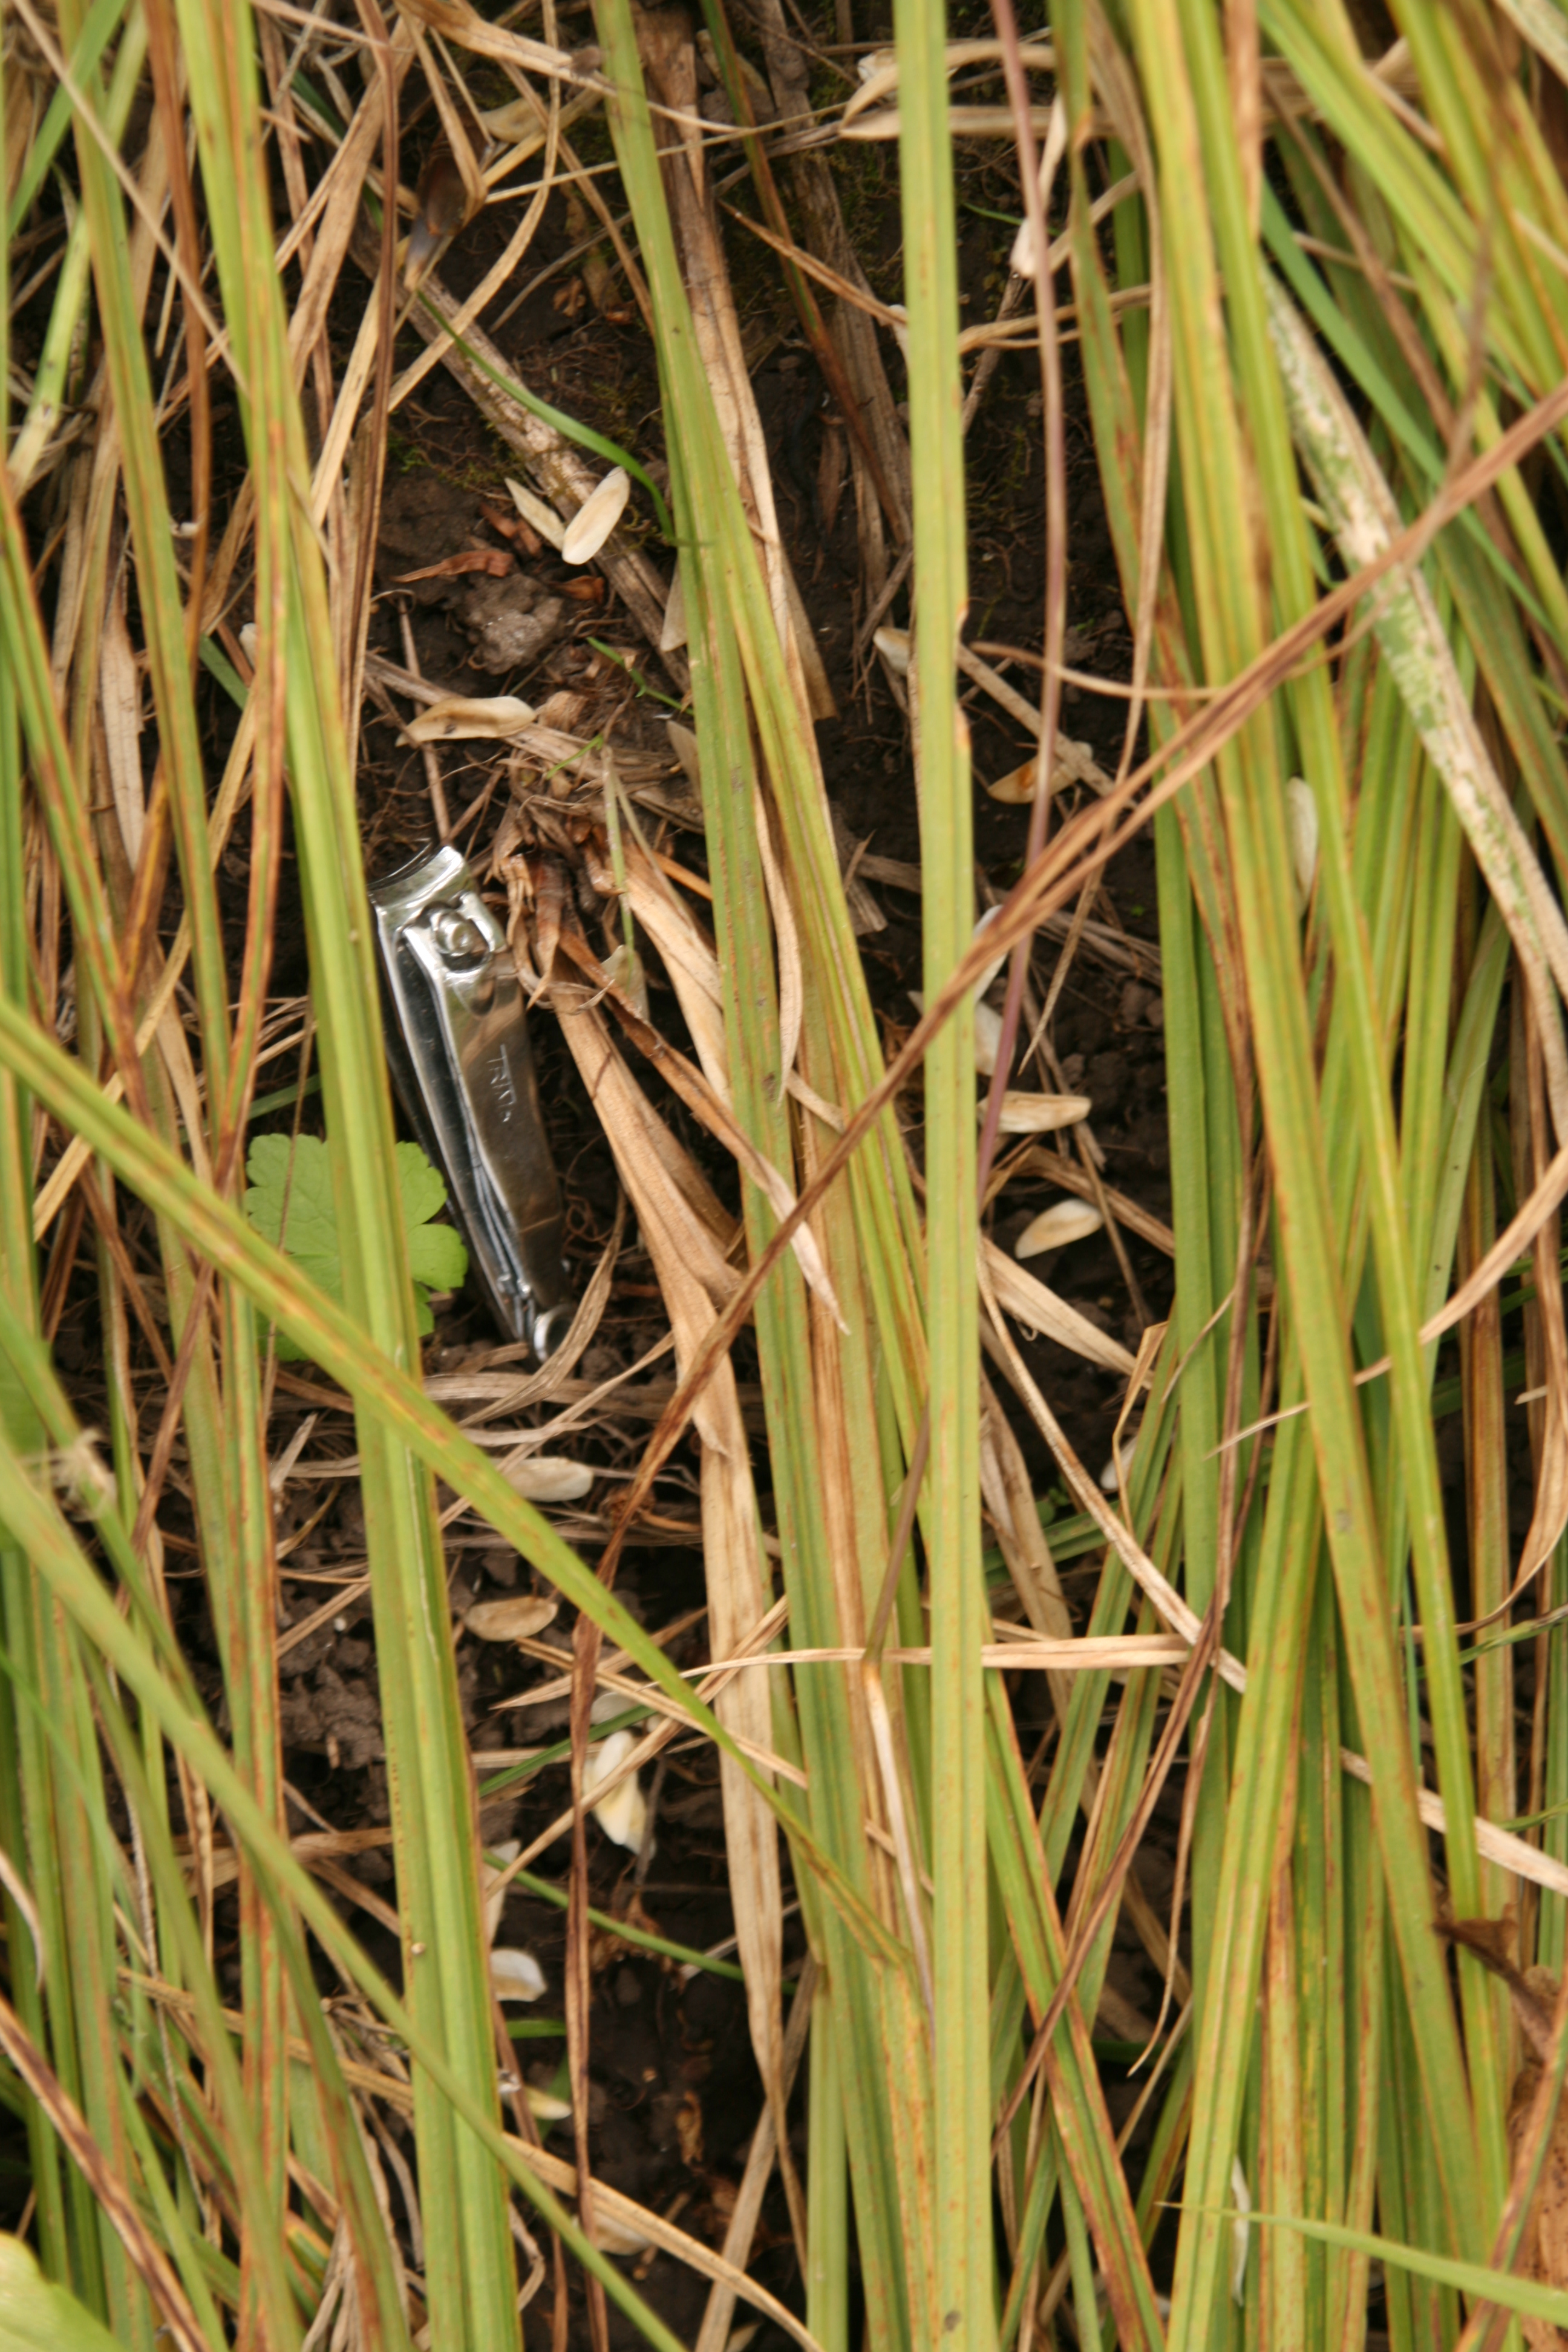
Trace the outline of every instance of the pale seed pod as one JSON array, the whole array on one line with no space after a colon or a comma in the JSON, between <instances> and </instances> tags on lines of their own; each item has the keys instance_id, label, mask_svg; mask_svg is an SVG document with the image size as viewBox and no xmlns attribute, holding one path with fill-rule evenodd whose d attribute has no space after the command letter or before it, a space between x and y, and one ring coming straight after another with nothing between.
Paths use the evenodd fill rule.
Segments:
<instances>
[{"instance_id":1,"label":"pale seed pod","mask_svg":"<svg viewBox=\"0 0 1568 2352\"><path fill-rule=\"evenodd\" d=\"M584 564L599 551L614 530L626 506L630 493L630 479L625 468L617 467L605 477L567 527L561 546L562 560L571 564Z\"/></svg>"},{"instance_id":2,"label":"pale seed pod","mask_svg":"<svg viewBox=\"0 0 1568 2352\"><path fill-rule=\"evenodd\" d=\"M531 1501L562 1503L581 1499L590 1489L596 1475L592 1468L565 1458L542 1454L529 1457L509 1469L503 1469L503 1475L515 1492Z\"/></svg>"},{"instance_id":3,"label":"pale seed pod","mask_svg":"<svg viewBox=\"0 0 1568 2352\"><path fill-rule=\"evenodd\" d=\"M1054 1202L1032 1220L1015 1244L1015 1256L1024 1259L1060 1248L1068 1244L1087 1237L1100 1230L1104 1221L1099 1210L1088 1203L1068 1198Z\"/></svg>"},{"instance_id":4,"label":"pale seed pod","mask_svg":"<svg viewBox=\"0 0 1568 2352\"><path fill-rule=\"evenodd\" d=\"M521 1595L476 1604L467 1611L463 1622L468 1631L481 1639L493 1642L520 1641L531 1638L549 1625L556 1617L559 1603L552 1596Z\"/></svg>"},{"instance_id":5,"label":"pale seed pod","mask_svg":"<svg viewBox=\"0 0 1568 2352\"><path fill-rule=\"evenodd\" d=\"M1304 914L1310 900L1319 858L1319 823L1316 799L1308 782L1295 776L1286 785L1286 811L1299 911Z\"/></svg>"},{"instance_id":6,"label":"pale seed pod","mask_svg":"<svg viewBox=\"0 0 1568 2352\"><path fill-rule=\"evenodd\" d=\"M506 486L519 512L535 531L551 545L558 550L562 547L565 529L555 510L525 486L511 478L506 478Z\"/></svg>"},{"instance_id":7,"label":"pale seed pod","mask_svg":"<svg viewBox=\"0 0 1568 2352\"><path fill-rule=\"evenodd\" d=\"M1000 1132L1011 1134L1048 1133L1074 1124L1087 1118L1093 1107L1090 1098L1079 1095L1051 1095L1010 1090L1003 1097Z\"/></svg>"},{"instance_id":8,"label":"pale seed pod","mask_svg":"<svg viewBox=\"0 0 1568 2352\"><path fill-rule=\"evenodd\" d=\"M1039 761L1035 757L984 787L988 795L998 802L1009 804L1028 804L1035 799L1038 788Z\"/></svg>"},{"instance_id":9,"label":"pale seed pod","mask_svg":"<svg viewBox=\"0 0 1568 2352\"><path fill-rule=\"evenodd\" d=\"M632 1774L611 1789L603 1801L592 1807L594 1816L610 1841L634 1853L640 1850L647 1820L647 1801L637 1775ZM636 1736L630 1729L620 1729L591 1746L584 1763L584 1790L586 1797L614 1773L636 1746Z\"/></svg>"},{"instance_id":10,"label":"pale seed pod","mask_svg":"<svg viewBox=\"0 0 1568 2352\"><path fill-rule=\"evenodd\" d=\"M502 2001L535 2001L547 1990L546 1979L539 1962L531 1953L523 1948L497 1947L489 1953L491 1983L496 1999Z\"/></svg>"},{"instance_id":11,"label":"pale seed pod","mask_svg":"<svg viewBox=\"0 0 1568 2352\"><path fill-rule=\"evenodd\" d=\"M667 719L665 724L671 748L679 761L688 782L694 793L700 793L701 778L698 740L694 732L679 720Z\"/></svg>"},{"instance_id":12,"label":"pale seed pod","mask_svg":"<svg viewBox=\"0 0 1568 2352\"><path fill-rule=\"evenodd\" d=\"M668 594L659 641L660 653L668 652L684 646L687 641L687 626L682 568L679 556L675 564Z\"/></svg>"},{"instance_id":13,"label":"pale seed pod","mask_svg":"<svg viewBox=\"0 0 1568 2352\"><path fill-rule=\"evenodd\" d=\"M534 709L518 697L498 696L484 698L448 697L426 708L404 731L408 742L422 745L458 740L510 740L535 722Z\"/></svg>"},{"instance_id":14,"label":"pale seed pod","mask_svg":"<svg viewBox=\"0 0 1568 2352\"><path fill-rule=\"evenodd\" d=\"M973 1041L975 1067L980 1075L989 1077L994 1074L1002 1041L1003 1015L984 1003L976 1004L973 1014Z\"/></svg>"},{"instance_id":15,"label":"pale seed pod","mask_svg":"<svg viewBox=\"0 0 1568 2352\"><path fill-rule=\"evenodd\" d=\"M524 2087L528 2108L535 2119L543 2124L563 2120L571 2116L572 2108L569 2101L563 2100L535 2085L530 2084Z\"/></svg>"}]
</instances>

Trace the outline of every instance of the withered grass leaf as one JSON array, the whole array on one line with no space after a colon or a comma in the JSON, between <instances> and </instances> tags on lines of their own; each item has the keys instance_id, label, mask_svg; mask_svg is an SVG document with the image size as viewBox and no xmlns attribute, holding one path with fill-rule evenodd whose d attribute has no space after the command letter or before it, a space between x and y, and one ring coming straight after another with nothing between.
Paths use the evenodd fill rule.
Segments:
<instances>
[{"instance_id":1,"label":"withered grass leaf","mask_svg":"<svg viewBox=\"0 0 1568 2352\"><path fill-rule=\"evenodd\" d=\"M1558 1992L1557 1981L1542 1968L1521 1971L1515 1962L1516 1923L1510 1915L1499 1920L1439 1918L1435 1924L1437 1932L1448 1940L1472 1952L1484 1965L1508 1983L1515 2012L1535 2059L1544 2059L1550 2045L1553 2012Z\"/></svg>"},{"instance_id":2,"label":"withered grass leaf","mask_svg":"<svg viewBox=\"0 0 1568 2352\"><path fill-rule=\"evenodd\" d=\"M1517 1930L1513 1918L1436 1921L1437 1933L1472 1953L1509 1985L1511 2004L1530 2052L1511 2087L1508 2121L1510 2167L1519 2163L1549 2046L1560 1984L1547 1969L1519 1969L1513 1956ZM1516 2274L1568 2292L1568 2097L1559 2104L1515 2266ZM1568 2352L1568 2334L1547 2319L1525 2316L1520 2322L1529 2352Z\"/></svg>"},{"instance_id":3,"label":"withered grass leaf","mask_svg":"<svg viewBox=\"0 0 1568 2352\"><path fill-rule=\"evenodd\" d=\"M431 564L398 575L400 584L428 579L456 577L472 573L500 577L510 573L515 568L515 559L510 550L494 548L473 548L457 551Z\"/></svg>"},{"instance_id":4,"label":"withered grass leaf","mask_svg":"<svg viewBox=\"0 0 1568 2352\"><path fill-rule=\"evenodd\" d=\"M676 2128L681 2158L689 2169L700 2169L703 2164L704 2146L703 2115L700 2099L696 2090L688 2090L676 2116Z\"/></svg>"},{"instance_id":5,"label":"withered grass leaf","mask_svg":"<svg viewBox=\"0 0 1568 2352\"><path fill-rule=\"evenodd\" d=\"M526 554L533 558L542 552L544 542L521 513L509 512L491 503L486 502L481 505L481 517L485 523L500 537L521 547Z\"/></svg>"},{"instance_id":6,"label":"withered grass leaf","mask_svg":"<svg viewBox=\"0 0 1568 2352\"><path fill-rule=\"evenodd\" d=\"M1516 2265L1518 2273L1558 2289L1568 2290L1568 2098L1560 2101ZM1511 2091L1508 2125L1510 2165L1518 2161L1542 2074L1541 2066L1531 2056L1519 2073ZM1568 2352L1568 2334L1545 2318L1523 2317L1521 2324L1529 2352ZM1528 1971L1554 1994L1555 1986L1545 1969Z\"/></svg>"}]
</instances>

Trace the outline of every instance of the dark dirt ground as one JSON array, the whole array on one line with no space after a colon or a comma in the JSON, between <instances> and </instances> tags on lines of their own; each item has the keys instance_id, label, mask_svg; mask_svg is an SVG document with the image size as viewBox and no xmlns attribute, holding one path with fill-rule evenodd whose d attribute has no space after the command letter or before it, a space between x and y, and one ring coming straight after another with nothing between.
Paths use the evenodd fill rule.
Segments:
<instances>
[{"instance_id":1,"label":"dark dirt ground","mask_svg":"<svg viewBox=\"0 0 1568 2352\"><path fill-rule=\"evenodd\" d=\"M593 2020L593 2155L602 2177L717 2243L760 2105L739 1984L677 1968L605 1937ZM734 228L730 248L786 538L841 715L819 730L828 788L850 838L876 859L919 863L909 731L878 670L852 671L858 601L852 497L825 519L815 488L825 424L816 364L799 340L772 260ZM399 588L397 576L471 542L502 545L485 511L510 511L503 478L519 467L448 374L436 369L394 422L372 648L403 665L397 603L405 602L425 677L458 692L625 694L588 636L621 648L661 692L670 684L614 601L566 606L564 632L538 663L494 675L472 667L472 583L427 581ZM1160 1218L1169 1213L1163 1045L1155 956L1142 983L1080 952L1055 1017L1055 1045L1066 1083L1090 1095L1107 1181ZM296 1830L374 1828L388 1818L368 1601L351 1600L283 1655L284 1716ZM1037 648L1041 628L1043 488L1037 370L1030 356L1002 360L970 437L972 638ZM546 279L501 328L485 320L514 371L541 395L655 461L661 448L651 348L624 295L602 315L571 268ZM715 1763L695 1747L673 1752L658 1792L656 1856L638 1893L631 1857L590 1830L594 1900L620 1918L636 1895L646 1926L700 1951L731 1933ZM607 1148L552 1021L533 1024L542 1097L567 1202L569 1255L584 1281L614 1221L616 1188ZM1082 667L1122 677L1131 651L1070 352L1071 626ZM363 1519L353 1486L310 1480L289 1490L284 1613L297 1632L363 1557ZM361 793L367 865L374 879L431 838L425 769L370 700L363 711ZM1011 228L983 214L1016 208L1012 168L989 149L965 164L962 268L969 317L982 316L1004 281ZM869 986L890 1042L908 1028L920 972L920 901L908 888L870 882L885 926L863 940ZM1026 1349L1032 1368L1091 1468L1107 1459L1121 1383L1042 1341ZM610 1307L581 1373L593 1380L634 1360L665 1328L652 1272L633 1234L620 1259ZM659 1627L702 1603L701 1558L674 1532L628 1553L618 1589L648 1625ZM459 1652L465 1707L480 1748L556 1735L549 1719L491 1712L519 1681L509 1653L463 1637ZM1035 1268L1086 1313L1133 1347L1141 1327L1103 1234ZM859 148L845 207L869 272L897 275L898 200L889 157ZM460 838L482 857L508 802L497 749L465 743L440 755L454 823L491 795ZM976 912L1018 872L1028 812L993 802L975 787ZM1151 944L1156 932L1152 845L1140 842L1110 868L1097 917ZM97 1314L89 1252L60 1297L57 1349L90 1415ZM453 1608L527 1587L526 1566L458 1528L449 1551ZM499 1940L534 1950L552 1987L541 2008L559 2019L563 1914L514 1892ZM553 1768L486 1806L488 1837L529 1839L561 1810L565 1773ZM489 1355L500 1338L476 1295L442 1309L426 1369L447 1371ZM1000 777L1029 754L1025 733L976 691L968 699L977 779ZM634 2265L651 2301L689 2341L701 2315L703 2283L663 2259ZM1121 705L1068 689L1064 724L1113 771L1121 754ZM756 2274L787 2300L798 2298L796 2266L776 2185L753 2257ZM464 294L499 251L504 225L491 213L461 237L442 266L447 285ZM297 904L284 904L273 994L302 996L308 981ZM1124 2001L1152 2016L1160 1998L1139 1947L1123 1935L1112 1981ZM275 1459L313 1403L309 1366L281 1382L272 1439ZM1005 1247L1053 1190L1036 1180L1009 1186L994 1224ZM1130 1234L1131 1258L1152 1316L1169 1304L1169 1261ZM216 1659L195 1579L179 1586L191 1652L216 1690ZM221 888L237 940L244 915L247 865L242 834L224 864ZM574 240L556 199L525 267L537 276ZM678 1104L659 1104L729 1200L731 1176ZM540 2034L518 2043L523 2073L543 2084L556 2074L564 2044ZM695 1519L691 1457L678 1454L662 1507L678 1523ZM646 1421L590 1438L607 1473L627 1465ZM390 1864L373 1847L344 1866L372 1895L393 1899ZM350 269L333 328L346 358L363 288ZM582 581L546 553L525 566L547 596ZM307 1450L312 1459L351 1446L350 1423L327 1417ZM1146 1846L1145 1885L1157 1906L1168 1891L1159 1830ZM1018 1429L1039 1493L1056 1479L1032 1429ZM679 1017L654 964L654 1019L679 1041ZM170 1499L171 1568L193 1572L178 1505ZM702 835L685 830L665 845L700 875ZM132 1209L127 1239L144 1265L155 1263L153 1236ZM527 2315L529 2344L549 2341L548 2287ZM362 1910L358 1920L384 1964L395 1958L391 1937ZM404 175L412 182L428 123L408 131ZM212 740L220 752L231 720L215 688ZM564 1879L566 1847L541 1857L541 1874ZM702 1656L700 1626L675 1647L682 1664ZM232 408L220 427L231 467L239 458ZM1047 984L1059 949L1041 942L1037 983ZM627 724L650 725L663 706L648 700ZM786 2340L764 2326L752 2352ZM257 1123L289 1130L289 1109ZM1029 695L1033 672L1007 673ZM612 2314L612 2340L633 2340Z\"/></svg>"}]
</instances>

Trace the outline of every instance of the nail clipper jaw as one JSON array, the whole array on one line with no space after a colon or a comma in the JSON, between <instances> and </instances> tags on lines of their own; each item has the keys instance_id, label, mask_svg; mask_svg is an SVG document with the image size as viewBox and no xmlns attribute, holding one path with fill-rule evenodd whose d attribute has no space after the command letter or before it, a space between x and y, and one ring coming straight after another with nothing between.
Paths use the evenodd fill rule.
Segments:
<instances>
[{"instance_id":1,"label":"nail clipper jaw","mask_svg":"<svg viewBox=\"0 0 1568 2352\"><path fill-rule=\"evenodd\" d=\"M392 876L370 891L392 1014L388 1028L389 1059L400 1095L426 1150L447 1176L452 1203L500 1321L512 1338L529 1343L542 1360L563 1334L574 1311L562 1254L563 1221L557 1177L544 1130L521 994L503 934L484 904L461 853L448 845Z\"/></svg>"}]
</instances>

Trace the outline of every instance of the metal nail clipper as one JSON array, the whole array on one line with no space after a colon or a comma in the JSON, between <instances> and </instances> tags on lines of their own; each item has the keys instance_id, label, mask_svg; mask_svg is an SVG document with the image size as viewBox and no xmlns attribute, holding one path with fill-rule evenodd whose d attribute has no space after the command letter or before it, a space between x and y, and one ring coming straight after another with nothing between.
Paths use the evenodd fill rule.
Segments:
<instances>
[{"instance_id":1,"label":"metal nail clipper","mask_svg":"<svg viewBox=\"0 0 1568 2352\"><path fill-rule=\"evenodd\" d=\"M498 1318L513 1339L527 1342L542 1361L563 1335L574 1311L563 1255L563 1215L557 1178L543 1124L521 988L503 932L485 905L460 851L447 845L424 854L370 890L394 1019L388 1024L388 1056L400 1096L425 1148L447 1177L452 1202Z\"/></svg>"}]
</instances>

